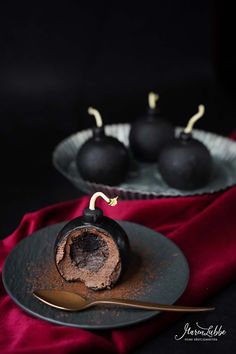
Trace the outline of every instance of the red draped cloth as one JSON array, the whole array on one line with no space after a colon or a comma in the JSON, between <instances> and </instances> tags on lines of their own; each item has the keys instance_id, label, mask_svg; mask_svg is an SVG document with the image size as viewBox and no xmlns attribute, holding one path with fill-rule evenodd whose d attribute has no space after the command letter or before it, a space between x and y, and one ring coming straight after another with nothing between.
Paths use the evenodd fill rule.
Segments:
<instances>
[{"instance_id":1,"label":"red draped cloth","mask_svg":"<svg viewBox=\"0 0 236 354\"><path fill-rule=\"evenodd\" d=\"M210 195L187 197L166 198L151 200L120 201L115 208L111 208L100 202L105 214L113 219L127 220L147 226L165 235L176 243L183 251L188 261L190 268L190 280L186 290L177 304L190 305L200 305L208 298L224 287L236 276L236 186L227 190ZM126 353L158 333L162 329L178 318L176 314L165 314L156 317L144 323L127 328L110 331L91 331L54 325L28 315L15 304L6 293L1 282L0 289L0 353L30 354L55 353ZM86 196L76 200L55 205L25 215L17 229L0 243L0 271L2 271L4 260L8 254L18 242L40 228L77 217L88 204L90 197Z\"/></svg>"}]
</instances>

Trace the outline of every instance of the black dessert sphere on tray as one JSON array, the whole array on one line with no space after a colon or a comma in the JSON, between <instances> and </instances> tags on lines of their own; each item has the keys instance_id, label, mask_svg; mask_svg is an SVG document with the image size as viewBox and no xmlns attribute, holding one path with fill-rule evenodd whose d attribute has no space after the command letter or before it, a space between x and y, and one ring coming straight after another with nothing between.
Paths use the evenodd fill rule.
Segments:
<instances>
[{"instance_id":1,"label":"black dessert sphere on tray","mask_svg":"<svg viewBox=\"0 0 236 354\"><path fill-rule=\"evenodd\" d=\"M169 186L183 190L193 190L202 187L208 183L210 179L212 171L213 161L212 157L207 147L202 142L192 137L192 130L193 126L198 119L201 118L205 110L203 105L200 105L198 113L193 116L189 121L186 127L173 142L163 148L159 157L159 170L163 178Z\"/></svg>"},{"instance_id":2,"label":"black dessert sphere on tray","mask_svg":"<svg viewBox=\"0 0 236 354\"><path fill-rule=\"evenodd\" d=\"M106 136L100 114L96 109L90 107L87 112L95 117L97 126L93 130L93 136L84 143L78 151L76 159L77 167L83 179L88 181L106 185L117 185L124 181L128 172L129 166L129 156L128 149L117 139L111 136Z\"/></svg>"},{"instance_id":3,"label":"black dessert sphere on tray","mask_svg":"<svg viewBox=\"0 0 236 354\"><path fill-rule=\"evenodd\" d=\"M149 103L149 107L146 115L132 124L129 137L130 148L135 158L142 161L149 162L156 162L159 154L163 146L167 143L174 139L174 129L172 125L160 115L159 110L156 106L156 102L159 97L156 93L150 92L148 98Z\"/></svg>"},{"instance_id":4,"label":"black dessert sphere on tray","mask_svg":"<svg viewBox=\"0 0 236 354\"><path fill-rule=\"evenodd\" d=\"M101 197L111 206L117 205L117 198L110 199L104 194L100 192L96 192L90 199L89 207L84 210L82 216L74 219L65 225L59 233L56 240L54 250L56 267L61 276L67 281L78 281L82 282L89 288L94 290L105 289L109 289L113 287L127 267L128 263L130 249L128 237L122 227L112 219L104 216L102 210L95 207L96 198Z\"/></svg>"}]
</instances>

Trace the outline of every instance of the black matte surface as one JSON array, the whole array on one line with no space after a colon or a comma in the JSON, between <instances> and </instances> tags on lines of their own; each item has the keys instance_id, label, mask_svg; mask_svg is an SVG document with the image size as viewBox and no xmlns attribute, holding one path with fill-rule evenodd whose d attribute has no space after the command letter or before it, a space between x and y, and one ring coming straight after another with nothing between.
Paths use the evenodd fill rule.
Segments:
<instances>
[{"instance_id":1,"label":"black matte surface","mask_svg":"<svg viewBox=\"0 0 236 354\"><path fill-rule=\"evenodd\" d=\"M113 137L104 135L99 137L93 137L87 140L80 148L77 154L76 159L76 164L78 169L84 180L100 184L115 185L122 183L127 175L129 167L129 156L128 149L117 139Z\"/></svg>"},{"instance_id":2,"label":"black matte surface","mask_svg":"<svg viewBox=\"0 0 236 354\"><path fill-rule=\"evenodd\" d=\"M182 190L194 190L206 186L210 180L210 179L213 174L213 158L209 150L203 143L198 140L193 138L190 133L188 138L184 138L185 134L176 139L171 143L165 146L162 150L159 157L158 164L159 170L164 180L169 186Z\"/></svg>"},{"instance_id":3,"label":"black matte surface","mask_svg":"<svg viewBox=\"0 0 236 354\"><path fill-rule=\"evenodd\" d=\"M157 162L158 158L163 147L167 144L174 139L174 128L168 121L168 120L158 115L147 115L134 122L131 126L130 134L129 139L130 148L135 158L142 161L153 162Z\"/></svg>"}]
</instances>

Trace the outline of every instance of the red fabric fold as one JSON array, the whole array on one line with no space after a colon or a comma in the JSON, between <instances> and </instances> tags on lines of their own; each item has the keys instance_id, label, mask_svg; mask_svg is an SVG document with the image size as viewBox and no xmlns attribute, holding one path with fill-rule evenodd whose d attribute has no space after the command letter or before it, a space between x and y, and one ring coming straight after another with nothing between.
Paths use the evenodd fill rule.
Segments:
<instances>
[{"instance_id":1,"label":"red fabric fold","mask_svg":"<svg viewBox=\"0 0 236 354\"><path fill-rule=\"evenodd\" d=\"M101 202L102 209L107 216L117 219L131 221L144 225L162 233L171 239L181 248L188 260L190 268L190 279L187 289L177 303L188 305L198 305L214 294L235 278L236 270L236 239L235 235L236 225L236 186L223 192L203 196L168 198L150 200L120 201L115 208L110 208ZM23 354L28 353L32 354L51 353L63 354L68 353L126 353L153 336L177 319L181 315L171 314L163 314L144 323L132 327L109 331L91 331L54 325L30 316L20 309L9 297L0 282L0 310L1 314L0 331L0 352L6 354L10 353ZM7 255L20 240L41 228L59 222L69 220L80 215L83 209L88 205L89 197L87 196L80 199L51 206L25 215L17 229L8 237L0 242L0 272ZM236 139L236 132L231 137Z\"/></svg>"}]
</instances>

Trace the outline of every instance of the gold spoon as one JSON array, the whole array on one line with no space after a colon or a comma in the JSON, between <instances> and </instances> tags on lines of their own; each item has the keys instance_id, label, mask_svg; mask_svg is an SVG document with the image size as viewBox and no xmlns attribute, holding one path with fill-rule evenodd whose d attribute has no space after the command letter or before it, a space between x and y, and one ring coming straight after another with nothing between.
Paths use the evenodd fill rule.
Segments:
<instances>
[{"instance_id":1,"label":"gold spoon","mask_svg":"<svg viewBox=\"0 0 236 354\"><path fill-rule=\"evenodd\" d=\"M154 310L176 312L198 312L211 311L215 309L214 307L190 307L150 303L142 301L123 299L108 298L91 300L83 297L77 293L59 290L36 290L32 293L36 298L50 306L60 309L70 311L79 311L96 305L105 304L121 305L122 306L135 308L149 310Z\"/></svg>"}]
</instances>

